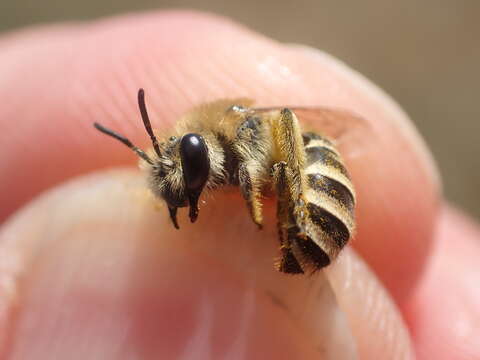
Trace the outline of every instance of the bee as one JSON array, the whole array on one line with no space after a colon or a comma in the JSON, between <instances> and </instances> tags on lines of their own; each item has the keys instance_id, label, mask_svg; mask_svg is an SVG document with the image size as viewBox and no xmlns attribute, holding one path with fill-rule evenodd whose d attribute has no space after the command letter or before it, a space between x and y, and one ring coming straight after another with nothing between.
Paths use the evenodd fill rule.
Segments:
<instances>
[{"instance_id":1,"label":"bee","mask_svg":"<svg viewBox=\"0 0 480 360\"><path fill-rule=\"evenodd\" d=\"M195 222L199 214L198 203L204 189L213 190L226 185L238 186L247 206L251 218L258 227L262 228L262 197L272 192L276 195L278 236L281 255L274 266L281 272L292 274L312 273L330 264L353 235L355 228L355 191L347 170L333 140L316 132L302 132L297 116L307 119L313 119L330 131L332 138L338 137L357 118L343 111L320 108L255 108L249 99L221 100L201 105L193 109L178 122L174 134L159 141L153 131L146 108L144 92L142 88L138 92L138 103L144 126L154 148L146 152L132 144L127 138L97 123L93 125L101 132L118 140L134 151L141 159L141 165L147 169L149 187L155 196L165 201L174 227L178 230L177 209L188 206L190 222Z\"/></svg>"}]
</instances>

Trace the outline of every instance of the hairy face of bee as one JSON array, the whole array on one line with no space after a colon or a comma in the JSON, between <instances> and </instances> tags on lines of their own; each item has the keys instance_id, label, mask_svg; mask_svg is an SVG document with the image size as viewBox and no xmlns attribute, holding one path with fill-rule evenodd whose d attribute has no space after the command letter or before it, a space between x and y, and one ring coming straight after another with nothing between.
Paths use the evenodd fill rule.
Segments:
<instances>
[{"instance_id":1,"label":"hairy face of bee","mask_svg":"<svg viewBox=\"0 0 480 360\"><path fill-rule=\"evenodd\" d=\"M189 133L182 136L180 140L175 137L171 137L168 144L160 144L153 132L145 104L144 92L141 88L138 93L138 102L140 111L145 128L151 139L154 153L148 154L130 142L126 137L107 128L98 123L93 125L101 132L116 139L134 151L148 166L150 175L149 177L150 187L155 194L166 201L174 227L179 228L176 217L178 207L190 206L189 216L192 223L198 218L198 200L210 174L210 162L208 149L205 140L201 135L194 133Z\"/></svg>"}]
</instances>

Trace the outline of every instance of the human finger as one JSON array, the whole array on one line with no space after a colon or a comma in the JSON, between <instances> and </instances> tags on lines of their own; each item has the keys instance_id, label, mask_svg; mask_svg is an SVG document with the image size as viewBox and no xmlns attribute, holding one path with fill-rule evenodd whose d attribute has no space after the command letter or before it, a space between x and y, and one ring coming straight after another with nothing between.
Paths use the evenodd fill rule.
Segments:
<instances>
[{"instance_id":1,"label":"human finger","mask_svg":"<svg viewBox=\"0 0 480 360\"><path fill-rule=\"evenodd\" d=\"M352 243L385 283L397 302L401 302L414 287L428 253L439 194L439 183L427 152L405 116L387 97L358 75L328 56L295 47L284 46L248 31L222 19L193 13L166 12L150 15L124 17L101 21L94 24L44 29L10 35L1 41L3 69L0 93L5 102L0 111L2 146L0 180L5 187L12 190L4 201L4 216L39 192L65 179L94 169L133 162L132 156L126 149L94 132L90 123L99 121L129 136L136 144L143 145L145 137L138 118L134 95L139 87L144 87L148 94L149 109L155 126L164 132L191 105L221 97L249 96L262 105L279 105L286 104L335 106L351 110L367 119L377 135L372 137L368 149L346 159L358 192L358 235Z\"/></svg>"},{"instance_id":2,"label":"human finger","mask_svg":"<svg viewBox=\"0 0 480 360\"><path fill-rule=\"evenodd\" d=\"M249 226L249 221L232 206L233 196L225 194L217 198L214 209L208 207L193 231L183 232L173 229L168 219L155 210L154 202L145 190L143 178L131 170L116 170L83 177L48 192L18 212L0 231L0 359L83 359L87 358L116 359L267 359L374 359L413 359L408 333L398 310L385 288L359 257L348 249L328 271L327 279L321 275L297 277L286 276L273 270L273 255L277 248L273 219L269 220L263 233ZM229 221L215 215L220 211Z\"/></svg>"}]
</instances>

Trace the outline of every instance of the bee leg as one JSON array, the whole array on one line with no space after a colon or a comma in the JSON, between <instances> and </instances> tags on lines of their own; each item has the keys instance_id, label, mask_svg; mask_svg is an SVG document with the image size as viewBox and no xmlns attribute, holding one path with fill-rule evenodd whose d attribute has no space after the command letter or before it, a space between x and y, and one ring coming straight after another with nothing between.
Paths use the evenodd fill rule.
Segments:
<instances>
[{"instance_id":1,"label":"bee leg","mask_svg":"<svg viewBox=\"0 0 480 360\"><path fill-rule=\"evenodd\" d=\"M287 168L285 162L280 162L273 165L273 175L277 196L277 223L279 239L281 245L280 250L282 255L275 265L278 271L293 274L298 274L305 273L292 252L290 237L288 231L291 221L289 216L291 207L289 203L290 197L286 176Z\"/></svg>"},{"instance_id":2,"label":"bee leg","mask_svg":"<svg viewBox=\"0 0 480 360\"><path fill-rule=\"evenodd\" d=\"M260 200L261 191L258 184L258 180L255 175L255 163L252 162L248 163L241 163L239 167L238 174L239 183L242 195L247 202L247 204L252 220L261 230L262 226L262 222L263 218L262 213L262 204Z\"/></svg>"},{"instance_id":3,"label":"bee leg","mask_svg":"<svg viewBox=\"0 0 480 360\"><path fill-rule=\"evenodd\" d=\"M300 229L298 236L306 238L306 220L308 216L307 202L304 196L304 182L303 169L306 163L304 145L302 135L298 121L294 113L289 109L285 107L276 118L272 119L273 137L280 156L286 164L286 169L285 173L286 185L288 187L291 201L293 206L293 212L297 225Z\"/></svg>"},{"instance_id":4,"label":"bee leg","mask_svg":"<svg viewBox=\"0 0 480 360\"><path fill-rule=\"evenodd\" d=\"M176 229L179 229L179 226L177 220L177 209L176 207L172 207L168 206L169 214L171 220L173 224Z\"/></svg>"}]
</instances>

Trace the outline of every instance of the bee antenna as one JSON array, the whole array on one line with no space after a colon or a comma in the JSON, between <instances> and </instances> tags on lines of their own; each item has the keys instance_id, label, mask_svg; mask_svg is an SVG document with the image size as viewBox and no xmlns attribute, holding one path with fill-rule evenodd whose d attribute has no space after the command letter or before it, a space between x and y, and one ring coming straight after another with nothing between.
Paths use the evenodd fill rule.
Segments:
<instances>
[{"instance_id":1,"label":"bee antenna","mask_svg":"<svg viewBox=\"0 0 480 360\"><path fill-rule=\"evenodd\" d=\"M153 146L154 149L158 156L161 157L161 152L159 146L158 141L153 132L149 118L145 103L145 95L144 91L141 87L138 92L138 103L141 115L145 128L151 139Z\"/></svg>"},{"instance_id":2,"label":"bee antenna","mask_svg":"<svg viewBox=\"0 0 480 360\"><path fill-rule=\"evenodd\" d=\"M132 142L125 137L109 129L104 127L100 124L95 122L94 127L101 132L116 139L124 144L131 149L140 157L147 162L152 165L154 164L153 162L145 152L131 143Z\"/></svg>"}]
</instances>

